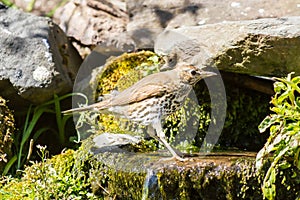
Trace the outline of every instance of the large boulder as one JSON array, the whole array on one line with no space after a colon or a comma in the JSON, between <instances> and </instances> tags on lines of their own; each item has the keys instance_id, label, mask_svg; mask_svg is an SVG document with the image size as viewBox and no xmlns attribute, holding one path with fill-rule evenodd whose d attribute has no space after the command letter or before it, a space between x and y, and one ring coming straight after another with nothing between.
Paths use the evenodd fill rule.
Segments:
<instances>
[{"instance_id":1,"label":"large boulder","mask_svg":"<svg viewBox=\"0 0 300 200\"><path fill-rule=\"evenodd\" d=\"M127 30L134 40L138 48L152 48L155 41L156 36L164 30L188 26L198 26L226 21L233 21L252 20L260 18L267 18L299 15L299 2L296 0L280 0L275 3L265 0L254 0L250 1L244 0L235 1L229 0L218 1L204 0L203 1L193 0L184 1L178 0L152 1L154 0L127 0L127 9L130 19L127 25Z\"/></svg>"},{"instance_id":2,"label":"large boulder","mask_svg":"<svg viewBox=\"0 0 300 200\"><path fill-rule=\"evenodd\" d=\"M82 60L78 53L61 29L48 18L40 17L25 13L15 9L9 8L0 4L0 61L1 65L0 76L0 94L7 99L9 99L14 108L22 109L26 103L40 104L53 98L53 94L63 94L71 91L76 74Z\"/></svg>"},{"instance_id":3,"label":"large boulder","mask_svg":"<svg viewBox=\"0 0 300 200\"><path fill-rule=\"evenodd\" d=\"M178 57L203 66L212 66L216 67L220 70L242 73L253 75L276 76L280 76L285 75L293 71L299 74L300 72L300 17L288 17L284 18L272 18L243 21L234 21L198 26L185 27L174 29L165 30L156 40L155 51L162 54L176 54Z\"/></svg>"}]
</instances>

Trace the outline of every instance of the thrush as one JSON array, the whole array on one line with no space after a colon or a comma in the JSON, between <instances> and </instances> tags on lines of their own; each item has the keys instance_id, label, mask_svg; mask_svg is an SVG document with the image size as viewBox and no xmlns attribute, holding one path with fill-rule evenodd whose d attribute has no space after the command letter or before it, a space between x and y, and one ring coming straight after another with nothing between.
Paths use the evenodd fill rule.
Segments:
<instances>
[{"instance_id":1,"label":"thrush","mask_svg":"<svg viewBox=\"0 0 300 200\"><path fill-rule=\"evenodd\" d=\"M149 132L148 134L163 144L169 151L172 155L172 157L180 161L184 161L179 152L172 148L170 144L167 141L162 126L162 120L167 116L173 113L181 108L186 98L196 83L200 80L204 78L216 75L217 73L205 71L195 66L184 63L179 63L174 69L167 71L155 73L145 77L130 87L117 94L97 103L87 106L64 111L62 113L67 114L85 111L91 111L103 113L109 113L119 117L126 118L132 121L148 127Z\"/></svg>"}]
</instances>

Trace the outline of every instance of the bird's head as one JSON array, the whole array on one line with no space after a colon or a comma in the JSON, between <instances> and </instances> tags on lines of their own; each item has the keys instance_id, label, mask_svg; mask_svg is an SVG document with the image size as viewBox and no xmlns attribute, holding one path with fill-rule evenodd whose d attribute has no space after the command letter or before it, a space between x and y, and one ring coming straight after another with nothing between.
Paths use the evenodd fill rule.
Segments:
<instances>
[{"instance_id":1,"label":"bird's head","mask_svg":"<svg viewBox=\"0 0 300 200\"><path fill-rule=\"evenodd\" d=\"M212 76L217 75L217 74L213 72L205 71L195 66L186 64L183 64L176 67L176 70L179 70L179 74L181 81L182 81L191 85L195 85L197 82L204 78Z\"/></svg>"}]
</instances>

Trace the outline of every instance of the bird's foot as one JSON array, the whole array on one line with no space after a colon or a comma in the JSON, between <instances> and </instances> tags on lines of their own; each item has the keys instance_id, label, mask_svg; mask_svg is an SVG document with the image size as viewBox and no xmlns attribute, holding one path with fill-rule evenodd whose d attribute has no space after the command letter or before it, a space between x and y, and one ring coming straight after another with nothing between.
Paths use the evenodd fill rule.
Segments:
<instances>
[{"instance_id":1,"label":"bird's foot","mask_svg":"<svg viewBox=\"0 0 300 200\"><path fill-rule=\"evenodd\" d=\"M177 155L175 156L173 156L172 159L179 160L177 161L184 162L188 160L188 158L184 158Z\"/></svg>"},{"instance_id":2,"label":"bird's foot","mask_svg":"<svg viewBox=\"0 0 300 200\"><path fill-rule=\"evenodd\" d=\"M163 158L159 160L164 161L176 160L182 162L184 162L188 160L188 158L184 158L177 155L175 155L171 156L173 157Z\"/></svg>"}]
</instances>

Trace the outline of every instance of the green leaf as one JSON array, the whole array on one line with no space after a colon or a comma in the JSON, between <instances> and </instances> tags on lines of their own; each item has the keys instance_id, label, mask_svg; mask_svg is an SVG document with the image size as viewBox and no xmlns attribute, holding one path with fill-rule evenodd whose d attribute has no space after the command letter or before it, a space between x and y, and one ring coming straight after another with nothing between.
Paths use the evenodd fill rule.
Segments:
<instances>
[{"instance_id":1,"label":"green leaf","mask_svg":"<svg viewBox=\"0 0 300 200\"><path fill-rule=\"evenodd\" d=\"M257 153L255 166L257 170L261 170L263 166L263 160L265 153L266 155L265 147L264 147Z\"/></svg>"},{"instance_id":2,"label":"green leaf","mask_svg":"<svg viewBox=\"0 0 300 200\"><path fill-rule=\"evenodd\" d=\"M293 78L292 81L293 83L298 84L300 83L300 76L297 76Z\"/></svg>"},{"instance_id":3,"label":"green leaf","mask_svg":"<svg viewBox=\"0 0 300 200\"><path fill-rule=\"evenodd\" d=\"M286 162L282 163L281 162L278 166L279 168L283 170L287 169L291 167L291 164Z\"/></svg>"},{"instance_id":4,"label":"green leaf","mask_svg":"<svg viewBox=\"0 0 300 200\"><path fill-rule=\"evenodd\" d=\"M296 151L296 153L294 158L294 162L295 166L299 169L297 170L300 170L300 147L298 147Z\"/></svg>"},{"instance_id":5,"label":"green leaf","mask_svg":"<svg viewBox=\"0 0 300 200\"><path fill-rule=\"evenodd\" d=\"M275 186L276 178L276 171L275 169L271 169L270 174L270 179L269 177L268 182L264 182L263 187L263 193L266 198L270 200L274 200L276 196L276 184Z\"/></svg>"},{"instance_id":6,"label":"green leaf","mask_svg":"<svg viewBox=\"0 0 300 200\"><path fill-rule=\"evenodd\" d=\"M277 169L273 168L271 170L269 181L269 183L274 184L275 184L276 180L276 170Z\"/></svg>"},{"instance_id":7,"label":"green leaf","mask_svg":"<svg viewBox=\"0 0 300 200\"><path fill-rule=\"evenodd\" d=\"M290 90L286 90L285 92L280 95L277 99L277 103L279 104L286 100L289 96Z\"/></svg>"},{"instance_id":8,"label":"green leaf","mask_svg":"<svg viewBox=\"0 0 300 200\"><path fill-rule=\"evenodd\" d=\"M300 97L297 97L295 101L295 105L297 106L297 109L300 109Z\"/></svg>"},{"instance_id":9,"label":"green leaf","mask_svg":"<svg viewBox=\"0 0 300 200\"><path fill-rule=\"evenodd\" d=\"M266 129L267 129L272 125L276 123L278 120L279 122L278 116L276 115L271 115L273 116L268 116L262 121L258 127L258 128L261 134L262 133L266 131Z\"/></svg>"},{"instance_id":10,"label":"green leaf","mask_svg":"<svg viewBox=\"0 0 300 200\"><path fill-rule=\"evenodd\" d=\"M282 89L283 90L286 90L286 85L284 83L280 82L275 82L274 85L274 89L275 93L280 93Z\"/></svg>"},{"instance_id":11,"label":"green leaf","mask_svg":"<svg viewBox=\"0 0 300 200\"><path fill-rule=\"evenodd\" d=\"M264 167L268 167L264 178L262 187L264 198L271 199L276 199L276 184L275 186L276 179L281 178L281 183L285 183L287 178L298 179L299 181L299 175L293 171L294 167L300 168L300 100L300 89L298 85L300 84L300 76L292 77L293 71L285 78L274 78L278 81L274 83L274 88L275 94L271 101L274 106L270 110L274 112L271 116L267 116L258 127L261 133L267 130L266 129L270 127L270 135L264 147L258 152L256 159L256 165L257 169L264 169ZM283 170L291 170L291 173L285 174ZM261 174L265 171L259 170Z\"/></svg>"},{"instance_id":12,"label":"green leaf","mask_svg":"<svg viewBox=\"0 0 300 200\"><path fill-rule=\"evenodd\" d=\"M8 172L16 161L17 161L17 155L14 155L5 166L5 167L2 173L3 176L7 175Z\"/></svg>"}]
</instances>

